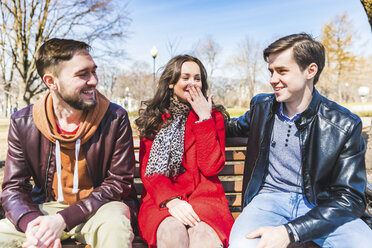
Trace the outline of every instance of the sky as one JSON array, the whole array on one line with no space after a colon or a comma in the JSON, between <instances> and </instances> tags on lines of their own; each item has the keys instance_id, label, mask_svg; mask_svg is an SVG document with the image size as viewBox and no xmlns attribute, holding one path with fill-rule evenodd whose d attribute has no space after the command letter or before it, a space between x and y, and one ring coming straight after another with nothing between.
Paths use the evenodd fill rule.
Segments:
<instances>
[{"instance_id":1,"label":"sky","mask_svg":"<svg viewBox=\"0 0 372 248\"><path fill-rule=\"evenodd\" d=\"M237 52L237 46L247 37L261 43L266 46L278 38L294 33L306 32L319 39L324 24L332 20L338 15L346 13L353 24L357 42L354 49L355 54L372 55L372 35L368 20L362 5L359 0L155 0L129 0L128 9L132 22L129 28L129 37L124 45L127 53L127 60L124 64L125 68L135 61L145 61L152 67L153 59L150 53L151 47L156 46L159 54L156 58L156 71L161 66L165 65L171 57L167 47L167 42L172 42L177 45L177 53L189 53L196 43L207 36L211 36L221 47L221 52L219 56L220 63L216 74L225 75L224 65L228 60L229 56Z\"/></svg>"}]
</instances>

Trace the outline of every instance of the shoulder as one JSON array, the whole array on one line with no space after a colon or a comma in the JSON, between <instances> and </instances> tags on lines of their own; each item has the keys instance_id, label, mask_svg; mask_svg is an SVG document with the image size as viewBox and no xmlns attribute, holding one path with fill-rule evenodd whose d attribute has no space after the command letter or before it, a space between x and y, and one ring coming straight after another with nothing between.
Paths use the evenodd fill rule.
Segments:
<instances>
[{"instance_id":1,"label":"shoulder","mask_svg":"<svg viewBox=\"0 0 372 248\"><path fill-rule=\"evenodd\" d=\"M36 126L34 121L33 112L33 105L30 105L12 114L10 120L9 133L8 138L13 137L13 138L17 137L17 139L24 140L27 142L31 141L30 140L30 136L36 135L40 133L39 129Z\"/></svg>"},{"instance_id":2,"label":"shoulder","mask_svg":"<svg viewBox=\"0 0 372 248\"><path fill-rule=\"evenodd\" d=\"M30 105L12 114L10 120L10 125L15 127L16 126L20 127L21 129L30 131L30 129L28 128L35 127L35 125L33 117L33 105Z\"/></svg>"},{"instance_id":3,"label":"shoulder","mask_svg":"<svg viewBox=\"0 0 372 248\"><path fill-rule=\"evenodd\" d=\"M16 112L11 115L11 119L14 120L26 118L32 117L32 113L33 105L30 105Z\"/></svg>"},{"instance_id":4,"label":"shoulder","mask_svg":"<svg viewBox=\"0 0 372 248\"><path fill-rule=\"evenodd\" d=\"M250 105L250 111L247 111L245 115L252 114L256 112L261 113L262 111L269 110L272 105L275 101L275 95L273 94L258 94L252 98Z\"/></svg>"},{"instance_id":5,"label":"shoulder","mask_svg":"<svg viewBox=\"0 0 372 248\"><path fill-rule=\"evenodd\" d=\"M361 124L361 120L360 117L353 113L349 110L333 101L330 100L323 96L322 95L318 111L318 116L325 121L334 127L345 132L349 132L354 126Z\"/></svg>"},{"instance_id":6,"label":"shoulder","mask_svg":"<svg viewBox=\"0 0 372 248\"><path fill-rule=\"evenodd\" d=\"M212 118L216 121L216 123L222 122L223 124L224 122L224 117L222 113L217 110L213 109L211 113Z\"/></svg>"},{"instance_id":7,"label":"shoulder","mask_svg":"<svg viewBox=\"0 0 372 248\"><path fill-rule=\"evenodd\" d=\"M122 116L126 116L128 115L127 110L126 110L121 106L115 103L112 102L111 101L107 110L107 114L113 114Z\"/></svg>"},{"instance_id":8,"label":"shoulder","mask_svg":"<svg viewBox=\"0 0 372 248\"><path fill-rule=\"evenodd\" d=\"M100 123L101 128L106 129L111 131L109 132L115 132L113 131L119 129L122 130L118 132L122 132L124 128L130 127L129 117L127 112L124 108L117 104L110 102L108 109L107 109L105 114Z\"/></svg>"},{"instance_id":9,"label":"shoulder","mask_svg":"<svg viewBox=\"0 0 372 248\"><path fill-rule=\"evenodd\" d=\"M211 115L214 119L215 118L223 117L222 113L220 111L213 109L212 110Z\"/></svg>"},{"instance_id":10,"label":"shoulder","mask_svg":"<svg viewBox=\"0 0 372 248\"><path fill-rule=\"evenodd\" d=\"M255 96L254 96L251 101L251 105L254 105L252 106L259 104L271 103L272 102L275 100L275 95L273 94L259 94Z\"/></svg>"},{"instance_id":11,"label":"shoulder","mask_svg":"<svg viewBox=\"0 0 372 248\"><path fill-rule=\"evenodd\" d=\"M128 120L129 116L128 117L128 112L121 106L115 103L112 102L111 101L103 119L104 120L109 120L113 121L118 120Z\"/></svg>"}]
</instances>

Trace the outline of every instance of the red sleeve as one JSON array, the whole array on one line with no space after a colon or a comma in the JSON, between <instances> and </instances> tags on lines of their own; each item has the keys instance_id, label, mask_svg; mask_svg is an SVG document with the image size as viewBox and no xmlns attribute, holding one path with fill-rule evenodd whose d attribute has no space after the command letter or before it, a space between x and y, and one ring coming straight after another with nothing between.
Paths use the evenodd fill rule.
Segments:
<instances>
[{"instance_id":1,"label":"red sleeve","mask_svg":"<svg viewBox=\"0 0 372 248\"><path fill-rule=\"evenodd\" d=\"M212 111L212 118L209 119L202 122L196 123L193 124L193 130L195 134L196 142L197 160L197 164L202 174L206 176L210 176L217 175L222 169L225 163L225 131L224 120L222 114L217 111Z\"/></svg>"},{"instance_id":2,"label":"red sleeve","mask_svg":"<svg viewBox=\"0 0 372 248\"><path fill-rule=\"evenodd\" d=\"M179 192L175 189L171 180L167 177L163 175L155 174L157 175L145 176L147 164L149 158L152 142L153 141L143 138L140 142L139 158L140 162L140 167L141 179L144 186L146 190L154 201L160 207L161 203L169 199L176 197L180 197L184 198L184 196L181 196Z\"/></svg>"}]
</instances>

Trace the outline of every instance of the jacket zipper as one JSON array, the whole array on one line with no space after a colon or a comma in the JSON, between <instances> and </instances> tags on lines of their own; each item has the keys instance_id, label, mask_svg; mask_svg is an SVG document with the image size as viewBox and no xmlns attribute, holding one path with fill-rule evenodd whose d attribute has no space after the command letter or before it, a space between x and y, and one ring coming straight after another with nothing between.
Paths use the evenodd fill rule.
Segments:
<instances>
[{"instance_id":1,"label":"jacket zipper","mask_svg":"<svg viewBox=\"0 0 372 248\"><path fill-rule=\"evenodd\" d=\"M90 178L92 183L93 188L94 188L94 184L95 182L93 180L89 166L87 157L87 153L84 148L84 146L81 148L83 148L85 156L86 163L86 167Z\"/></svg>"},{"instance_id":2,"label":"jacket zipper","mask_svg":"<svg viewBox=\"0 0 372 248\"><path fill-rule=\"evenodd\" d=\"M262 151L261 147L265 137L265 135L263 135L260 140L260 145L259 152L255 161L253 170L252 171L252 175L251 173L250 180L248 181L251 182L255 169L257 165L257 162L261 155ZM269 120L271 120L272 116L272 108L273 104L274 103L270 102L270 112L268 120L265 126L265 130L266 128L266 126L269 125ZM248 188L250 183L248 183L247 188L246 186L245 194ZM243 200L246 201L246 199Z\"/></svg>"},{"instance_id":3,"label":"jacket zipper","mask_svg":"<svg viewBox=\"0 0 372 248\"><path fill-rule=\"evenodd\" d=\"M53 144L52 142L48 142L51 144L50 147L48 158L46 173L45 184L44 188L45 187L46 200L50 200L47 198L49 198L49 194L47 186L48 182L48 172L50 168L50 163L52 154Z\"/></svg>"},{"instance_id":4,"label":"jacket zipper","mask_svg":"<svg viewBox=\"0 0 372 248\"><path fill-rule=\"evenodd\" d=\"M305 184L304 169L305 165L304 160L304 146L302 136L302 131L304 128L300 129L302 130L299 129L298 130L300 133L299 137L300 141L301 151L301 168L302 186L303 191L306 199L310 204L314 206L313 202L309 200L309 198L305 191ZM309 192L310 196L313 195L313 189L314 188L310 187Z\"/></svg>"}]
</instances>

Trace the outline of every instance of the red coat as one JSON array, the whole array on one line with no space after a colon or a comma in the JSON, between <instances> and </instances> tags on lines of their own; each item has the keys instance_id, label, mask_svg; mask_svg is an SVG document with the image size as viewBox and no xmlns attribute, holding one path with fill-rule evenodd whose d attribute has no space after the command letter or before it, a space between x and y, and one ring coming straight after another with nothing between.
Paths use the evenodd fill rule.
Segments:
<instances>
[{"instance_id":1,"label":"red coat","mask_svg":"<svg viewBox=\"0 0 372 248\"><path fill-rule=\"evenodd\" d=\"M198 119L196 113L192 110L189 115L186 122L185 131L184 154L182 164L186 171L173 180L163 175L153 175L149 177L144 177L152 143L152 140L141 139L139 153L141 176L144 187L142 194L142 202L138 219L140 232L143 239L152 247L156 247L156 232L160 222L170 215L167 207L160 208L160 204L168 199L176 196L180 196L191 205L200 219L208 224L214 229L226 247L228 244L228 239L232 225L234 221L230 213L227 199L226 199L222 185L217 175L222 169L225 163L225 130L223 117L221 113L213 110L211 119L199 123L195 123Z\"/></svg>"}]
</instances>

